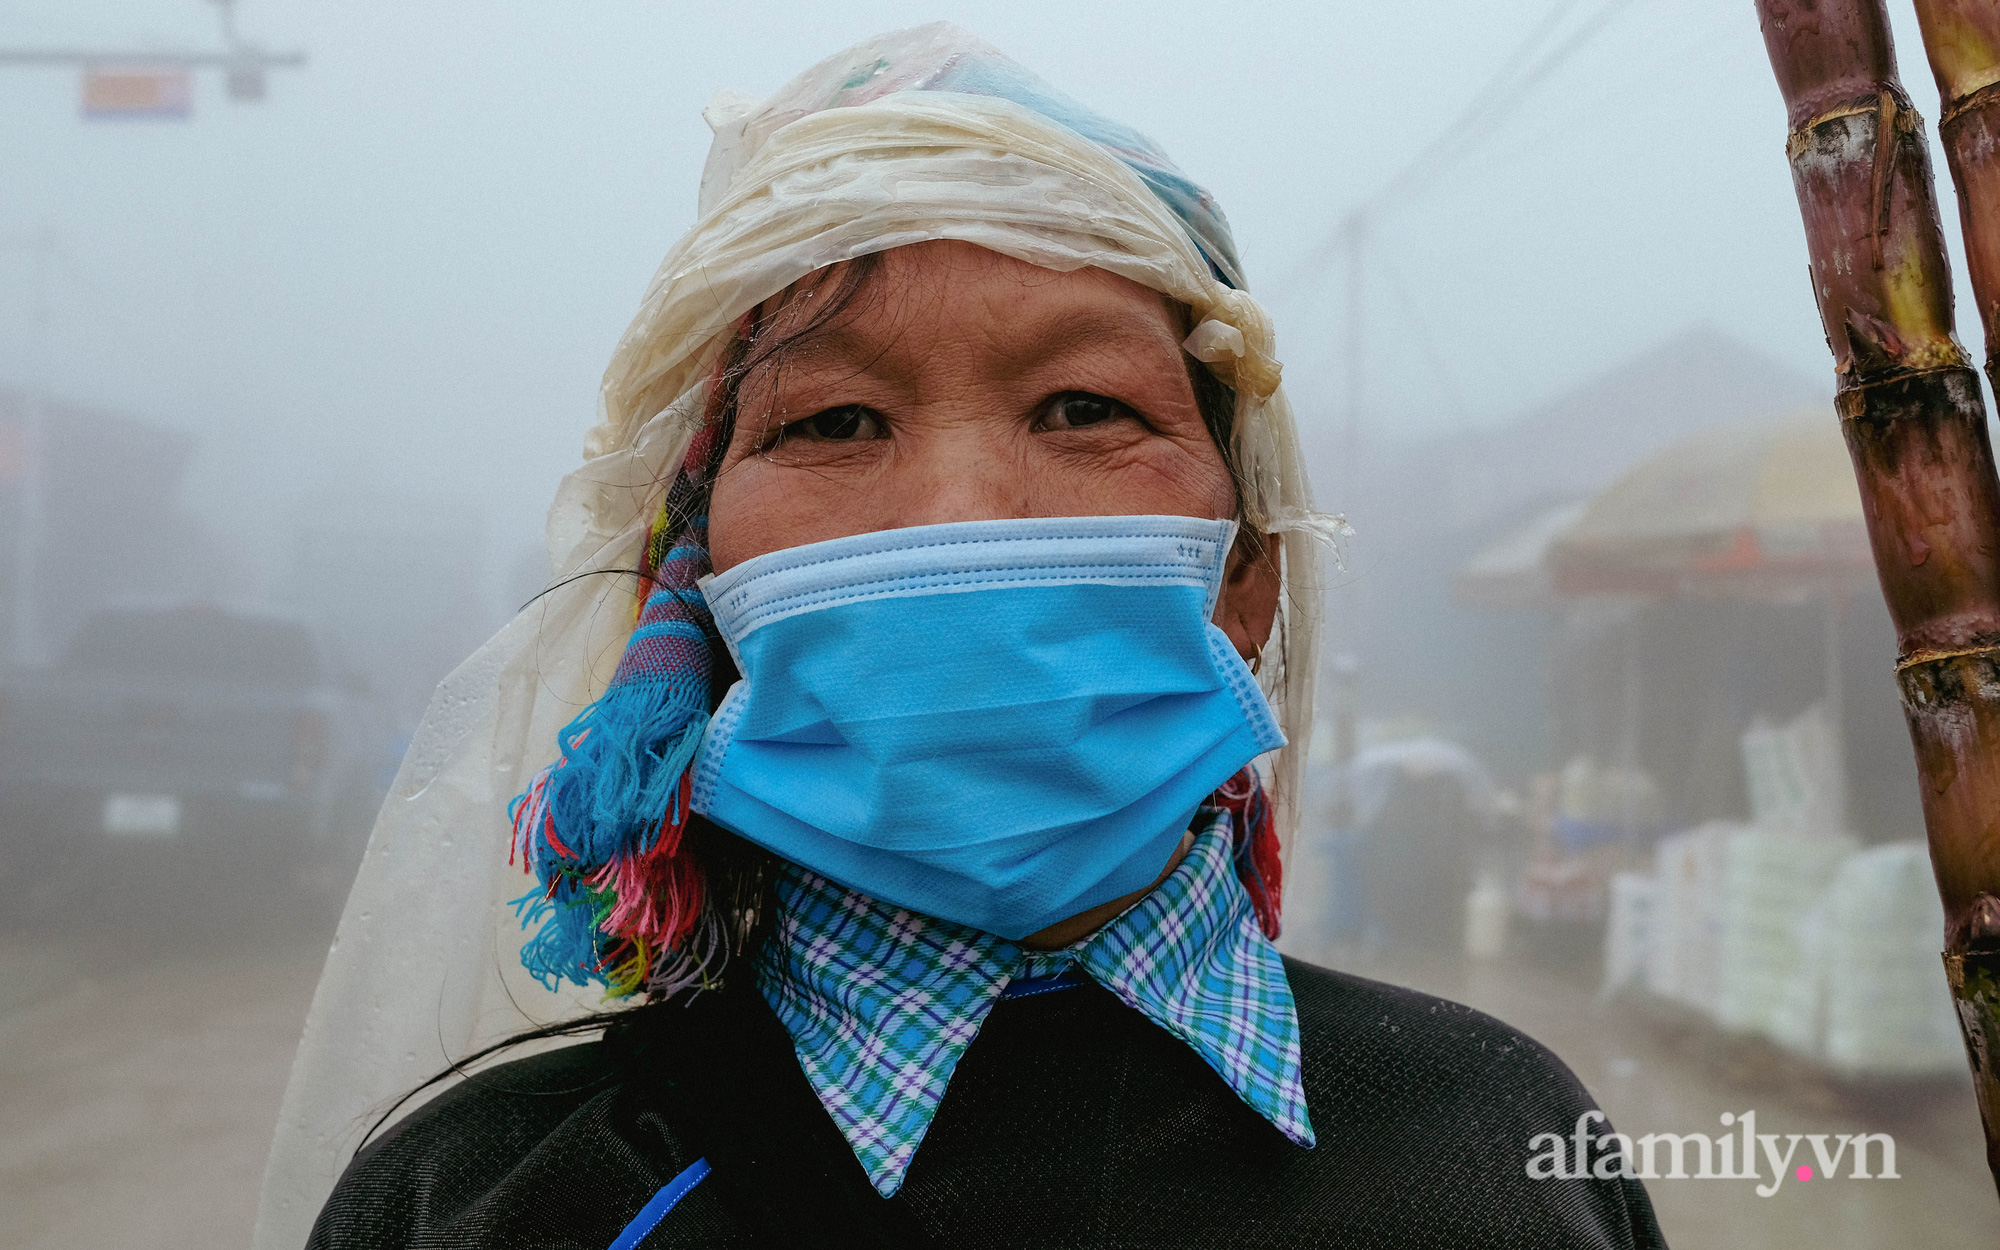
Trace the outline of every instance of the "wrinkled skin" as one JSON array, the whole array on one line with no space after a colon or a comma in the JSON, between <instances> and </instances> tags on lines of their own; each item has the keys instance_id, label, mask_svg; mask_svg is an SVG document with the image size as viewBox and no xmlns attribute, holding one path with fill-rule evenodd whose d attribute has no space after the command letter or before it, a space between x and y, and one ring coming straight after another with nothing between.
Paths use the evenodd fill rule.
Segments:
<instances>
[{"instance_id":1,"label":"wrinkled skin","mask_svg":"<svg viewBox=\"0 0 2000 1250\"><path fill-rule=\"evenodd\" d=\"M713 487L709 510L711 559L717 572L773 550L887 529L956 521L1094 515L1173 515L1226 519L1237 514L1235 484L1201 416L1180 343L1186 331L1165 296L1097 268L1059 274L964 243L940 240L887 251L849 308L746 374L738 392L736 424ZM1239 540L1229 559L1214 620L1246 660L1259 652L1272 631L1280 587L1274 543ZM1059 946L1088 933L1147 893L1141 889L1028 938L1029 945ZM781 334L811 315L814 297L831 286L826 276L802 284L773 315L769 332ZM1191 844L1191 835L1161 871L1163 880Z\"/></svg>"}]
</instances>

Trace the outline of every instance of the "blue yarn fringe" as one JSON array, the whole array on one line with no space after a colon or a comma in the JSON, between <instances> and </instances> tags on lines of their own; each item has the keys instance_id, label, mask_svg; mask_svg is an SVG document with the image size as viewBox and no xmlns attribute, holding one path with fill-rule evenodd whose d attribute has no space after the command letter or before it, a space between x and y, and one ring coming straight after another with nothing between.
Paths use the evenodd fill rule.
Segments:
<instances>
[{"instance_id":1,"label":"blue yarn fringe","mask_svg":"<svg viewBox=\"0 0 2000 1250\"><path fill-rule=\"evenodd\" d=\"M528 817L524 846L529 867L543 886L512 903L523 927L536 930L521 951L522 964L537 981L553 990L566 980L580 986L609 985L603 971L609 939L599 926L614 901L586 880L614 859L651 850L678 795L679 781L696 754L709 718L708 639L700 624L687 619L645 620L657 608L707 617L699 590L663 588L650 598L627 651L656 638L682 638L702 657L696 670L628 671L624 664L607 692L560 732L564 756L543 775L540 794L533 788L515 799L509 815ZM551 844L537 808L545 801L556 838L568 855ZM706 553L677 549L672 556Z\"/></svg>"}]
</instances>

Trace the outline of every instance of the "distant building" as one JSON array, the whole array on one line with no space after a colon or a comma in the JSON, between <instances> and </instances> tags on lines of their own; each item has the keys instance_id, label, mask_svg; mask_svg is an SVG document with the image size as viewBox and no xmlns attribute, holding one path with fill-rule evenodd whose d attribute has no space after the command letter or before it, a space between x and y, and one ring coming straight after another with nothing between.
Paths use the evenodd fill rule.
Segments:
<instances>
[{"instance_id":1,"label":"distant building","mask_svg":"<svg viewBox=\"0 0 2000 1250\"><path fill-rule=\"evenodd\" d=\"M197 447L192 436L125 415L49 399L35 406L21 390L0 388L0 656L9 661L47 659L85 618L107 603L137 600L223 599L235 583L236 561L223 543L180 504L180 489Z\"/></svg>"},{"instance_id":2,"label":"distant building","mask_svg":"<svg viewBox=\"0 0 2000 1250\"><path fill-rule=\"evenodd\" d=\"M1383 445L1362 484L1363 499L1338 503L1352 515L1366 516L1382 504L1421 498L1428 506L1420 517L1400 508L1382 518L1399 529L1411 524L1438 532L1457 532L1509 522L1546 503L1583 498L1599 490L1651 452L1703 428L1797 410L1820 401L1831 415L1831 388L1807 378L1714 327L1696 326L1501 424L1432 438ZM1422 487L1421 496L1405 493L1413 483Z\"/></svg>"},{"instance_id":3,"label":"distant building","mask_svg":"<svg viewBox=\"0 0 2000 1250\"><path fill-rule=\"evenodd\" d=\"M1357 655L1363 715L1421 723L1469 746L1502 776L1516 779L1560 764L1574 728L1551 719L1549 658L1556 645L1554 620L1542 612L1498 613L1467 606L1453 596L1453 580L1469 561L1536 517L1602 489L1648 454L1702 427L1792 412L1823 401L1832 422L1830 391L1712 327L1695 327L1496 427L1372 445L1354 498L1323 501L1345 512L1356 529L1345 574L1334 577L1328 604L1333 630L1330 649Z\"/></svg>"},{"instance_id":4,"label":"distant building","mask_svg":"<svg viewBox=\"0 0 2000 1250\"><path fill-rule=\"evenodd\" d=\"M493 601L506 591L491 585L485 526L482 514L464 501L355 488L317 490L300 500L288 523L292 538L272 581L276 603L318 622L340 659L368 680L402 725L413 728L436 685L506 619Z\"/></svg>"}]
</instances>

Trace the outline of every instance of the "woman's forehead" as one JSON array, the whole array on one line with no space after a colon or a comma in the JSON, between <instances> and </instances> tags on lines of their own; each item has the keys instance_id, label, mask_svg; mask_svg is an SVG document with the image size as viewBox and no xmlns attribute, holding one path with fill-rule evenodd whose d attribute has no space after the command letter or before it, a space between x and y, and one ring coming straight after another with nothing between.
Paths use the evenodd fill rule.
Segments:
<instances>
[{"instance_id":1,"label":"woman's forehead","mask_svg":"<svg viewBox=\"0 0 2000 1250\"><path fill-rule=\"evenodd\" d=\"M968 335L1001 356L1018 351L1041 355L1050 347L1089 342L1178 353L1185 314L1171 299L1140 284L1098 268L1053 271L968 243L940 239L891 249L871 257L868 270L837 315L827 316L819 305L839 291L843 277L840 265L820 270L778 298L765 314L769 327L785 338L786 370L819 362L846 363L900 350L928 350Z\"/></svg>"}]
</instances>

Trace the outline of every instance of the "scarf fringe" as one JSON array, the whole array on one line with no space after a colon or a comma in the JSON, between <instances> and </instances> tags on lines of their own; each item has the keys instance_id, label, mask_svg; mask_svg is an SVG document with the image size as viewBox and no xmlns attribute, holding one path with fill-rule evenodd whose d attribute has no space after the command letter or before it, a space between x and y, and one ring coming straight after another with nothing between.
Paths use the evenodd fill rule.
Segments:
<instances>
[{"instance_id":1,"label":"scarf fringe","mask_svg":"<svg viewBox=\"0 0 2000 1250\"><path fill-rule=\"evenodd\" d=\"M508 856L542 884L512 904L523 927L534 931L520 953L525 969L551 991L565 982L604 985L608 999L644 992L659 995L710 982L727 950L720 921L708 904L705 875L685 839L690 819L691 765L710 716L709 613L697 583L709 570L706 516L697 516L721 431L713 407L684 454L682 468L648 534L642 566L651 588L609 689L557 735L561 754L508 808L513 830ZM727 357L718 359L708 384L713 403ZM755 322L747 313L739 337Z\"/></svg>"},{"instance_id":2,"label":"scarf fringe","mask_svg":"<svg viewBox=\"0 0 2000 1250\"><path fill-rule=\"evenodd\" d=\"M602 984L611 999L643 991L674 958L704 915L704 874L686 845L692 783L691 766L707 724L708 675L704 664L701 672L620 673L603 696L558 735L566 750L510 807L513 832L509 858L542 883L540 892L515 902L522 925L536 930L522 950L523 965L545 986ZM705 656L706 638L692 621L642 622L634 640L680 640ZM683 609L685 591L661 590L647 611Z\"/></svg>"}]
</instances>

